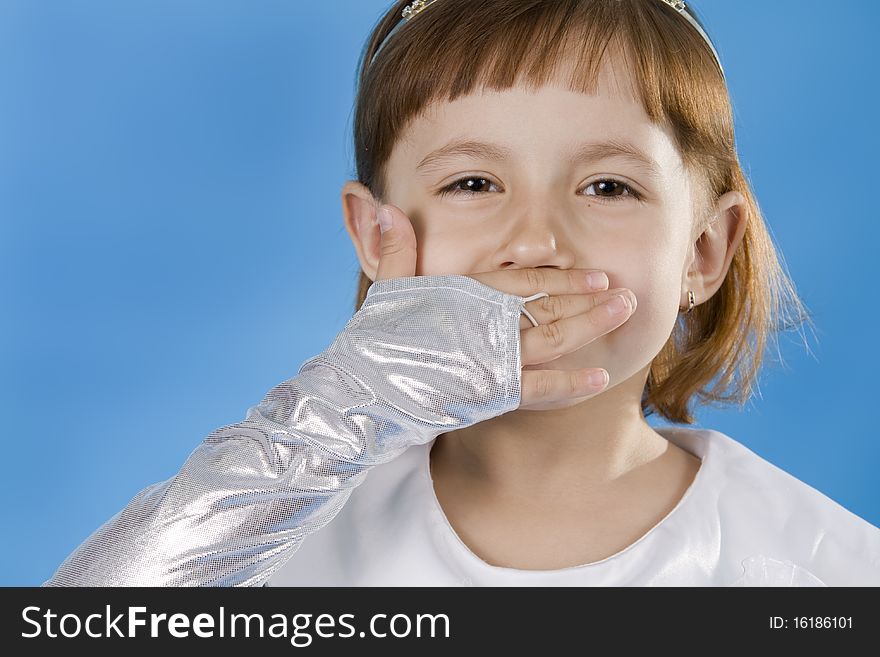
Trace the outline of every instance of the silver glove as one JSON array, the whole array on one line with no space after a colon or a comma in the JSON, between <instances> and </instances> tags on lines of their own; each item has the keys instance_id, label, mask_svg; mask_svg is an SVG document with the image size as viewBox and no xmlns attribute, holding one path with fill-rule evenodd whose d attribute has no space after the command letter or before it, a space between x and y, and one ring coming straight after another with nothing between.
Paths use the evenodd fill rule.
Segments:
<instances>
[{"instance_id":1,"label":"silver glove","mask_svg":"<svg viewBox=\"0 0 880 657\"><path fill-rule=\"evenodd\" d=\"M93 532L42 586L261 586L295 553L305 538L332 520L373 466L392 460L410 446L517 409L521 400L520 317L525 299L505 293L464 275L429 275L374 281L362 306L324 352L304 362L297 375L272 388L258 405L249 408L245 420L213 430L193 452L175 476L142 489L124 508Z\"/></svg>"}]
</instances>

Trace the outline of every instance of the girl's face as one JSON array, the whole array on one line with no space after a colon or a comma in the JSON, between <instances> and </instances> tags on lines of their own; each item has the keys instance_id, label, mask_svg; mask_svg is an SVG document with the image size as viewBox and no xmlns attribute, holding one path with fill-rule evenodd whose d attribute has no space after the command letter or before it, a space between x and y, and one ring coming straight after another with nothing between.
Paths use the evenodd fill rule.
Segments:
<instances>
[{"instance_id":1,"label":"girl's face","mask_svg":"<svg viewBox=\"0 0 880 657\"><path fill-rule=\"evenodd\" d=\"M620 328L552 362L524 369L568 369L603 366L610 372L612 387L649 365L671 334L680 304L685 304L692 242L693 215L691 183L669 132L650 122L638 100L626 91L633 87L606 67L596 96L583 95L553 84L533 92L521 86L502 92L489 91L434 105L412 122L396 144L387 167L387 202L398 206L412 221L418 243L417 275L454 274L537 267L601 269L607 273L611 287L631 288L639 302L636 311Z\"/></svg>"}]
</instances>

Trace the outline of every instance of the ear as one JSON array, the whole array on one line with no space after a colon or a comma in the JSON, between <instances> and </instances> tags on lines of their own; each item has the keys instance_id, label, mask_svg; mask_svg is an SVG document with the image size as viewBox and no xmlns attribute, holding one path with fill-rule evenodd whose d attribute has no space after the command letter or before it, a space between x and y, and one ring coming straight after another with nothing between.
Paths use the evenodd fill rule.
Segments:
<instances>
[{"instance_id":1,"label":"ear","mask_svg":"<svg viewBox=\"0 0 880 657\"><path fill-rule=\"evenodd\" d=\"M341 192L342 207L345 227L354 245L363 272L369 277L371 281L375 281L378 270L380 258L380 245L381 235L376 218L377 211L381 204L371 193L367 187L357 181L349 180L343 186Z\"/></svg>"},{"instance_id":2,"label":"ear","mask_svg":"<svg viewBox=\"0 0 880 657\"><path fill-rule=\"evenodd\" d=\"M693 245L694 255L685 274L680 307L686 309L688 305L688 289L692 290L697 304L703 303L714 295L723 283L733 259L734 254L743 239L748 219L746 200L740 191L729 191L720 197L715 204L710 223Z\"/></svg>"}]
</instances>

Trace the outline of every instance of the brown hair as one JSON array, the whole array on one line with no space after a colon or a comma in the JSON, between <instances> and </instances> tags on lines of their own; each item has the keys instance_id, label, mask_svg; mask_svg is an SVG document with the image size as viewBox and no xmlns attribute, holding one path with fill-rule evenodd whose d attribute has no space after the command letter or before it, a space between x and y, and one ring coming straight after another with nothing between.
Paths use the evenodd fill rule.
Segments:
<instances>
[{"instance_id":1,"label":"brown hair","mask_svg":"<svg viewBox=\"0 0 880 657\"><path fill-rule=\"evenodd\" d=\"M378 21L361 55L354 125L354 138L357 179L381 202L385 202L385 168L398 136L432 101L452 101L483 86L500 92L522 82L535 88L547 83L564 57L576 56L570 90L594 94L602 57L609 43L621 50L632 70L645 111L653 122L668 125L697 190L693 240L708 226L710 205L725 192L738 189L747 200L747 228L721 288L710 298L679 318L669 339L652 363L641 402L644 415L656 412L672 422L694 424L688 402L695 396L704 402L747 402L761 365L768 336L808 320L808 313L783 269L760 210L738 160L735 145L732 110L727 88L708 44L687 21L661 0L483 0L475 7L473 0L438 0L393 35L371 67L371 59L410 1L400 0ZM354 309L360 309L372 281L361 271Z\"/></svg>"}]
</instances>

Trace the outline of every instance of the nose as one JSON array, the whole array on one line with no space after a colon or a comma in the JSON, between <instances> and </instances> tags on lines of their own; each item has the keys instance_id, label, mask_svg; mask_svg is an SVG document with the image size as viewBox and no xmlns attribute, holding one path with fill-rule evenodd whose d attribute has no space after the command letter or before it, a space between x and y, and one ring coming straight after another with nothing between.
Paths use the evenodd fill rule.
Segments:
<instances>
[{"instance_id":1,"label":"nose","mask_svg":"<svg viewBox=\"0 0 880 657\"><path fill-rule=\"evenodd\" d=\"M525 268L551 267L562 268L573 267L577 259L577 254L565 233L563 212L553 210L552 204L531 204L515 213L507 223L506 230L500 237L499 249L495 259L499 267L506 268L516 267Z\"/></svg>"}]
</instances>

